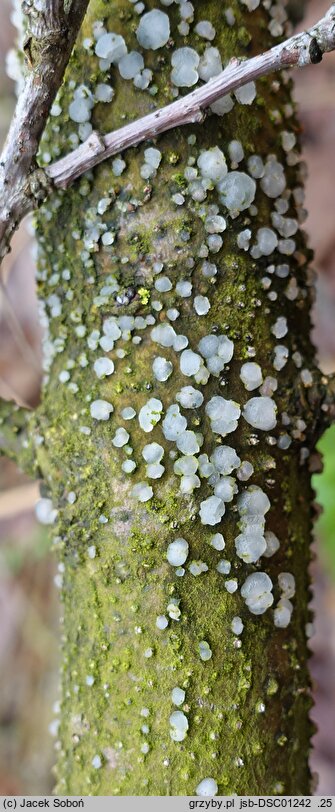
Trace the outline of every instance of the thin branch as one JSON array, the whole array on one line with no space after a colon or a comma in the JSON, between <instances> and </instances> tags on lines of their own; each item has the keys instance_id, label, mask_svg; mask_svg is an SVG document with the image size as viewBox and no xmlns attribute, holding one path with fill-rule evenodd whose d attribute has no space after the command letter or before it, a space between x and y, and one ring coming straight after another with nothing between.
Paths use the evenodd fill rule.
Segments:
<instances>
[{"instance_id":1,"label":"thin branch","mask_svg":"<svg viewBox=\"0 0 335 812\"><path fill-rule=\"evenodd\" d=\"M260 55L245 61L232 60L224 71L204 85L165 107L104 136L94 133L81 145L68 155L52 164L45 171L56 187L65 189L77 178L85 172L111 156L176 127L203 121L206 109L217 100L251 81L284 68L303 66L321 61L323 54L335 49L335 4L332 5L326 15L310 30L294 36Z\"/></svg>"},{"instance_id":2,"label":"thin branch","mask_svg":"<svg viewBox=\"0 0 335 812\"><path fill-rule=\"evenodd\" d=\"M294 36L268 51L249 60L241 61L233 58L224 71L207 83L169 105L125 126L115 132L104 135L94 133L79 147L68 155L52 164L44 170L36 168L34 163L39 143L53 99L61 83L66 65L89 0L73 0L64 28L45 35L38 44L39 59L27 81L25 90L19 100L0 163L0 259L8 251L12 233L26 214L36 208L41 200L47 197L53 187L66 189L75 179L107 158L175 127L202 122L211 104L247 83L281 69L311 64L321 61L323 54L335 49L335 4L331 5L326 15L310 30ZM59 8L59 0L49 0L53 9Z\"/></svg>"},{"instance_id":3,"label":"thin branch","mask_svg":"<svg viewBox=\"0 0 335 812\"><path fill-rule=\"evenodd\" d=\"M39 145L53 101L60 86L79 30L88 4L88 0L73 0L76 10L69 16L64 15L62 0L47 0L42 13L36 12L33 6L24 6L29 22L29 33L24 46L26 61L29 69L23 91L18 100L0 161L0 259L8 252L12 234L25 215L36 207L41 199L45 198L50 183L44 172L38 169L35 162Z\"/></svg>"}]
</instances>

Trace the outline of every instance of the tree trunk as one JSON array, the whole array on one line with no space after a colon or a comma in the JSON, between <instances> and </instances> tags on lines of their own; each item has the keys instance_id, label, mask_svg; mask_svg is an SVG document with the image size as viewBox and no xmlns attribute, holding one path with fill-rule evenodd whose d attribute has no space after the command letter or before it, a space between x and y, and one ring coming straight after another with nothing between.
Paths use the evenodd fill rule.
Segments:
<instances>
[{"instance_id":1,"label":"tree trunk","mask_svg":"<svg viewBox=\"0 0 335 812\"><path fill-rule=\"evenodd\" d=\"M316 421L311 403L316 402L317 377L310 340L310 296L305 235L294 226L301 221L303 169L293 137L300 133L292 108L291 83L284 74L258 82L256 98L251 105L236 102L231 113L209 116L203 125L184 127L160 137L159 143L130 150L124 156L126 167L119 176L117 165L108 160L69 191L57 193L39 212L39 296L44 304L50 327L47 348L51 365L42 403L31 423L45 495L59 511L55 521L55 543L60 558L63 609L61 718L58 741L57 794L90 795L194 795L201 780L212 777L220 794L306 794L311 791L308 761L312 725L306 625L310 623L308 566L310 560L312 490L309 482ZM52 117L42 146L53 157L67 152L78 126L68 117L75 85L84 84L94 92L97 83L107 80L85 38L92 37L92 22L104 19L107 30L123 35L129 51L139 49L135 33L140 20L129 0L93 0L59 98L61 114ZM179 33L179 6L159 6L170 18L172 40L158 50L144 50L145 67L152 70L157 93L137 89L113 67L110 73L116 96L110 104L96 104L91 121L104 133L173 99L170 55L187 45L202 55L207 41L195 33L193 23L188 36ZM266 163L273 155L284 167L285 183L280 168L256 179L257 191L251 207L232 217L213 183L198 201L184 178L187 165L207 174L211 152L196 165L202 151L219 147L233 168L227 147L234 138L242 144L244 157L235 169L250 175L248 160L255 153ZM260 7L252 12L236 0L231 3L235 24L219 0L201 0L195 7L195 22L210 20L217 32L211 46L219 48L224 62L237 55L252 55L272 45L269 12ZM235 344L231 361L229 343L221 338L221 352L225 354L225 368L216 355L206 384L197 344L204 336L227 337ZM203 459L195 477L187 453L209 455L224 445L222 471L232 477L217 488L218 471L211 474ZM145 147L154 146L163 156L149 179L143 170ZM116 369L104 379L97 378L94 363L99 357L112 358ZM246 361L260 365L264 385L260 389L259 368L246 368L242 375L250 386L255 372L257 389L247 390L239 374ZM196 397L197 408L185 408L187 393L177 394L188 385L203 393ZM186 539L190 549L184 566L174 566L186 545L168 549L172 541ZM104 331L114 338L114 348L105 339L99 347L105 319L116 318ZM195 356L182 355L187 340L173 341L172 327L177 335L186 337ZM228 501L223 517L223 500L206 501L223 487ZM246 578L256 572L255 592L247 597ZM142 457L146 444L159 443L147 451L158 454L150 464ZM214 232L226 217L223 245ZM296 594L292 597L291 579L279 573L295 575ZM151 416L140 410L155 398ZM280 243L260 227L274 230Z\"/></svg>"}]
</instances>

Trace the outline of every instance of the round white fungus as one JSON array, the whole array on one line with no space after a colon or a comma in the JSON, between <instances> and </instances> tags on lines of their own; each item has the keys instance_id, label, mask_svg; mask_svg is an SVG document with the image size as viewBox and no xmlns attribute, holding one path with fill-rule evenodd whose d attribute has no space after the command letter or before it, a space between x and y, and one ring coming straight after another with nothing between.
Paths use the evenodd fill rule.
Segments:
<instances>
[{"instance_id":1,"label":"round white fungus","mask_svg":"<svg viewBox=\"0 0 335 812\"><path fill-rule=\"evenodd\" d=\"M218 49L214 47L207 47L200 59L198 71L199 72L199 76L205 83L222 71L222 62L220 53ZM232 99L228 95L224 100L227 98ZM217 102L213 103L217 105Z\"/></svg>"},{"instance_id":2,"label":"round white fungus","mask_svg":"<svg viewBox=\"0 0 335 812\"><path fill-rule=\"evenodd\" d=\"M208 298L204 296L200 295L199 295L194 298L194 308L195 312L199 315L206 315L209 311L211 306Z\"/></svg>"},{"instance_id":3,"label":"round white fungus","mask_svg":"<svg viewBox=\"0 0 335 812\"><path fill-rule=\"evenodd\" d=\"M181 334L177 335L174 340L173 347L173 348L176 352L180 352L188 346L188 341L187 337Z\"/></svg>"},{"instance_id":4,"label":"round white fungus","mask_svg":"<svg viewBox=\"0 0 335 812\"><path fill-rule=\"evenodd\" d=\"M199 453L200 448L197 435L193 431L187 430L179 435L176 439L176 443L178 450L182 452L182 454L189 456Z\"/></svg>"},{"instance_id":5,"label":"round white fungus","mask_svg":"<svg viewBox=\"0 0 335 812\"><path fill-rule=\"evenodd\" d=\"M218 551L222 551L225 547L225 542L223 537L221 533L217 533L211 537L210 543L212 547Z\"/></svg>"},{"instance_id":6,"label":"round white fungus","mask_svg":"<svg viewBox=\"0 0 335 812\"><path fill-rule=\"evenodd\" d=\"M242 250L247 251L249 250L250 241L252 236L252 233L250 229L244 229L244 230L240 232L237 236L237 243L238 247Z\"/></svg>"},{"instance_id":7,"label":"round white fungus","mask_svg":"<svg viewBox=\"0 0 335 812\"><path fill-rule=\"evenodd\" d=\"M153 490L151 486L150 486L145 482L140 482L134 486L131 492L132 496L140 502L144 502L148 501L152 498L153 494Z\"/></svg>"},{"instance_id":8,"label":"round white fungus","mask_svg":"<svg viewBox=\"0 0 335 812\"><path fill-rule=\"evenodd\" d=\"M145 445L142 451L142 455L145 460L148 464L159 463L164 455L164 451L163 447L159 444L155 442Z\"/></svg>"},{"instance_id":9,"label":"round white fungus","mask_svg":"<svg viewBox=\"0 0 335 812\"><path fill-rule=\"evenodd\" d=\"M208 568L207 564L201 561L192 561L190 565L189 566L189 570L192 575L196 577L200 575L204 572L208 572Z\"/></svg>"},{"instance_id":10,"label":"round white fungus","mask_svg":"<svg viewBox=\"0 0 335 812\"><path fill-rule=\"evenodd\" d=\"M279 339L283 338L288 332L287 319L284 317L278 317L275 323L271 329L271 331L276 338Z\"/></svg>"},{"instance_id":11,"label":"round white fungus","mask_svg":"<svg viewBox=\"0 0 335 812\"><path fill-rule=\"evenodd\" d=\"M129 439L129 434L124 428L120 427L120 428L116 429L115 435L113 439L112 438L112 443L116 448L122 447L127 444L127 443Z\"/></svg>"},{"instance_id":12,"label":"round white fungus","mask_svg":"<svg viewBox=\"0 0 335 812\"><path fill-rule=\"evenodd\" d=\"M219 473L223 475L227 475L231 474L233 470L239 467L241 461L236 452L234 448L225 445L221 445L216 447L213 453L210 458L211 462L214 464L215 468Z\"/></svg>"},{"instance_id":13,"label":"round white fungus","mask_svg":"<svg viewBox=\"0 0 335 812\"><path fill-rule=\"evenodd\" d=\"M295 583L295 579L292 573L285 572L281 572L278 577L278 583L284 597L290 599L288 598L294 597L296 588Z\"/></svg>"},{"instance_id":14,"label":"round white fungus","mask_svg":"<svg viewBox=\"0 0 335 812\"><path fill-rule=\"evenodd\" d=\"M210 419L213 432L220 434L223 436L236 430L241 412L241 410L238 404L231 400L227 400L219 396L213 396L208 402L205 408L206 413Z\"/></svg>"},{"instance_id":15,"label":"round white fungus","mask_svg":"<svg viewBox=\"0 0 335 812\"><path fill-rule=\"evenodd\" d=\"M224 585L229 594L233 594L237 591L238 587L238 584L237 579L231 579L226 581L225 581Z\"/></svg>"},{"instance_id":16,"label":"round white fungus","mask_svg":"<svg viewBox=\"0 0 335 812\"><path fill-rule=\"evenodd\" d=\"M260 0L241 0L242 3L247 7L250 12L256 10L260 4Z\"/></svg>"},{"instance_id":17,"label":"round white fungus","mask_svg":"<svg viewBox=\"0 0 335 812\"><path fill-rule=\"evenodd\" d=\"M111 317L105 320L103 326L103 330L104 334L115 341L121 337L121 331L115 319Z\"/></svg>"},{"instance_id":18,"label":"round white fungus","mask_svg":"<svg viewBox=\"0 0 335 812\"><path fill-rule=\"evenodd\" d=\"M229 156L231 160L234 164L237 164L244 159L244 152L243 147L240 141L234 139L229 143L228 150Z\"/></svg>"},{"instance_id":19,"label":"round white fungus","mask_svg":"<svg viewBox=\"0 0 335 812\"><path fill-rule=\"evenodd\" d=\"M159 167L162 157L162 153L156 148L150 147L144 150L144 155L146 163L156 169Z\"/></svg>"},{"instance_id":20,"label":"round white fungus","mask_svg":"<svg viewBox=\"0 0 335 812\"><path fill-rule=\"evenodd\" d=\"M238 509L241 516L249 518L255 516L264 516L270 508L270 502L266 494L259 486L251 485L238 497Z\"/></svg>"},{"instance_id":21,"label":"round white fungus","mask_svg":"<svg viewBox=\"0 0 335 812\"><path fill-rule=\"evenodd\" d=\"M181 415L179 406L176 404L171 404L167 410L162 426L164 435L166 439L174 441L186 430L187 426L187 421L185 417Z\"/></svg>"},{"instance_id":22,"label":"round white fungus","mask_svg":"<svg viewBox=\"0 0 335 812\"><path fill-rule=\"evenodd\" d=\"M120 158L115 158L112 162L112 169L113 173L116 177L120 177L126 166L126 164L124 160ZM110 232L105 232L102 237L102 241L104 245L109 245L113 243L115 236Z\"/></svg>"},{"instance_id":23,"label":"round white fungus","mask_svg":"<svg viewBox=\"0 0 335 812\"><path fill-rule=\"evenodd\" d=\"M180 312L175 308L171 308L167 310L167 315L170 320L175 321L178 317L180 314Z\"/></svg>"},{"instance_id":24,"label":"round white fungus","mask_svg":"<svg viewBox=\"0 0 335 812\"><path fill-rule=\"evenodd\" d=\"M242 633L244 626L242 620L239 616L235 616L232 621L231 626L233 633L238 636Z\"/></svg>"},{"instance_id":25,"label":"round white fungus","mask_svg":"<svg viewBox=\"0 0 335 812\"><path fill-rule=\"evenodd\" d=\"M247 164L250 175L255 178L260 179L264 174L264 164L262 158L258 155L253 155L249 157Z\"/></svg>"},{"instance_id":26,"label":"round white fungus","mask_svg":"<svg viewBox=\"0 0 335 812\"><path fill-rule=\"evenodd\" d=\"M58 510L53 507L52 500L48 498L41 498L36 502L35 509L35 514L37 519L41 524L46 525L52 525L55 521L58 514Z\"/></svg>"},{"instance_id":27,"label":"round white fungus","mask_svg":"<svg viewBox=\"0 0 335 812\"><path fill-rule=\"evenodd\" d=\"M256 563L266 550L266 542L264 536L257 534L247 533L249 534L241 534L236 538L235 543L236 552L239 558L241 558L246 563Z\"/></svg>"},{"instance_id":28,"label":"round white fungus","mask_svg":"<svg viewBox=\"0 0 335 812\"><path fill-rule=\"evenodd\" d=\"M212 651L207 641L203 640L199 642L199 649L200 659L203 661L208 661L212 656Z\"/></svg>"},{"instance_id":29,"label":"round white fungus","mask_svg":"<svg viewBox=\"0 0 335 812\"><path fill-rule=\"evenodd\" d=\"M203 454L198 457L199 471L200 475L205 478L209 478L213 474L215 473L214 465L210 462L209 461L208 456L207 454Z\"/></svg>"},{"instance_id":30,"label":"round white fungus","mask_svg":"<svg viewBox=\"0 0 335 812\"><path fill-rule=\"evenodd\" d=\"M197 161L202 177L211 180L215 185L224 179L227 174L227 164L223 153L217 146L201 153Z\"/></svg>"},{"instance_id":31,"label":"round white fungus","mask_svg":"<svg viewBox=\"0 0 335 812\"><path fill-rule=\"evenodd\" d=\"M179 538L172 542L168 545L167 554L167 559L169 563L173 566L177 567L183 565L187 559L189 551L189 545L187 541L183 538Z\"/></svg>"},{"instance_id":32,"label":"round white fungus","mask_svg":"<svg viewBox=\"0 0 335 812\"><path fill-rule=\"evenodd\" d=\"M273 603L273 596L271 591L273 587L272 581L266 573L262 572L257 572L249 575L241 588L241 594L251 612L257 615L263 614Z\"/></svg>"},{"instance_id":33,"label":"round white fungus","mask_svg":"<svg viewBox=\"0 0 335 812\"><path fill-rule=\"evenodd\" d=\"M203 404L204 397L200 391L195 389L191 386L186 386L181 389L176 395L176 399L180 404L184 408L189 409L193 409L198 408Z\"/></svg>"},{"instance_id":34,"label":"round white fungus","mask_svg":"<svg viewBox=\"0 0 335 812\"><path fill-rule=\"evenodd\" d=\"M245 387L249 391L251 391L258 387L262 384L263 379L261 367L256 363L252 362L248 362L242 365L240 373L240 377Z\"/></svg>"},{"instance_id":35,"label":"round white fungus","mask_svg":"<svg viewBox=\"0 0 335 812\"><path fill-rule=\"evenodd\" d=\"M205 222L205 231L209 234L219 234L226 230L227 224L225 218L220 215L211 214L206 217Z\"/></svg>"},{"instance_id":36,"label":"round white fungus","mask_svg":"<svg viewBox=\"0 0 335 812\"><path fill-rule=\"evenodd\" d=\"M199 372L202 361L201 356L191 350L187 349L182 352L180 358L180 366L181 372L185 375L189 377L194 375Z\"/></svg>"},{"instance_id":37,"label":"round white fungus","mask_svg":"<svg viewBox=\"0 0 335 812\"><path fill-rule=\"evenodd\" d=\"M267 376L264 381L263 385L261 386L260 391L262 395L269 396L271 397L278 387L278 384L277 379L271 376Z\"/></svg>"},{"instance_id":38,"label":"round white fungus","mask_svg":"<svg viewBox=\"0 0 335 812\"><path fill-rule=\"evenodd\" d=\"M68 111L70 119L73 121L81 124L89 121L91 114L91 107L88 103L86 99L82 98L75 98L69 105Z\"/></svg>"},{"instance_id":39,"label":"round white fungus","mask_svg":"<svg viewBox=\"0 0 335 812\"><path fill-rule=\"evenodd\" d=\"M94 370L98 378L103 378L110 375L114 372L114 365L113 361L108 358L102 357L97 359L94 363Z\"/></svg>"},{"instance_id":40,"label":"round white fungus","mask_svg":"<svg viewBox=\"0 0 335 812\"><path fill-rule=\"evenodd\" d=\"M199 64L200 58L197 52L193 49L189 47L183 47L173 51L171 62L172 67L171 78L172 83L178 87L192 87L198 80L198 73L197 69Z\"/></svg>"},{"instance_id":41,"label":"round white fungus","mask_svg":"<svg viewBox=\"0 0 335 812\"><path fill-rule=\"evenodd\" d=\"M136 464L134 460L127 459L122 463L122 467L121 465L123 471L128 474L132 473L136 468Z\"/></svg>"},{"instance_id":42,"label":"round white fungus","mask_svg":"<svg viewBox=\"0 0 335 812\"><path fill-rule=\"evenodd\" d=\"M165 615L158 615L156 619L156 627L160 630L164 630L168 625L168 620Z\"/></svg>"},{"instance_id":43,"label":"round white fungus","mask_svg":"<svg viewBox=\"0 0 335 812\"><path fill-rule=\"evenodd\" d=\"M152 367L155 378L159 381L163 382L167 381L171 374L173 370L173 364L165 358L159 356L154 359Z\"/></svg>"},{"instance_id":44,"label":"round white fungus","mask_svg":"<svg viewBox=\"0 0 335 812\"><path fill-rule=\"evenodd\" d=\"M216 32L214 27L210 21L206 20L200 20L195 27L195 32L201 37L207 40L213 40Z\"/></svg>"},{"instance_id":45,"label":"round white fungus","mask_svg":"<svg viewBox=\"0 0 335 812\"><path fill-rule=\"evenodd\" d=\"M231 568L231 564L228 560L224 559L223 559L218 562L216 569L220 574L222 574L226 575L230 573Z\"/></svg>"},{"instance_id":46,"label":"round white fungus","mask_svg":"<svg viewBox=\"0 0 335 812\"><path fill-rule=\"evenodd\" d=\"M234 105L234 101L231 95L229 93L223 97L212 103L210 106L211 111L217 115L220 116L226 115L228 113L233 109ZM201 63L200 61L199 72L200 76L200 69ZM217 75L216 73L213 75ZM203 78L203 76L200 77Z\"/></svg>"},{"instance_id":47,"label":"round white fungus","mask_svg":"<svg viewBox=\"0 0 335 812\"><path fill-rule=\"evenodd\" d=\"M94 93L96 101L107 103L111 101L114 96L114 89L109 85L105 83L100 83L96 85ZM99 211L100 214L104 212Z\"/></svg>"},{"instance_id":48,"label":"round white fungus","mask_svg":"<svg viewBox=\"0 0 335 812\"><path fill-rule=\"evenodd\" d=\"M289 599L281 598L278 603L274 611L274 625L279 628L285 628L290 624L291 617L293 610L293 606Z\"/></svg>"},{"instance_id":49,"label":"round white fungus","mask_svg":"<svg viewBox=\"0 0 335 812\"><path fill-rule=\"evenodd\" d=\"M121 415L123 419L128 420L133 419L136 415L136 411L131 407L126 407L121 411Z\"/></svg>"},{"instance_id":50,"label":"round white fungus","mask_svg":"<svg viewBox=\"0 0 335 812\"><path fill-rule=\"evenodd\" d=\"M121 58L118 64L118 68L121 76L125 79L133 79L144 67L144 62L143 57L140 53L135 51L131 51Z\"/></svg>"},{"instance_id":51,"label":"round white fungus","mask_svg":"<svg viewBox=\"0 0 335 812\"><path fill-rule=\"evenodd\" d=\"M94 559L96 555L96 549L95 545L92 545L87 548L88 556L90 559ZM93 684L94 680L93 678L90 679L93 679L93 682L89 684L92 684ZM88 677L87 679L89 679ZM88 684L90 683L86 683Z\"/></svg>"},{"instance_id":52,"label":"round white fungus","mask_svg":"<svg viewBox=\"0 0 335 812\"><path fill-rule=\"evenodd\" d=\"M219 498L215 496L212 496L205 500L200 503L200 509L199 513L201 522L204 525L210 525L212 526L220 522L225 512L225 505L223 501Z\"/></svg>"},{"instance_id":53,"label":"round white fungus","mask_svg":"<svg viewBox=\"0 0 335 812\"><path fill-rule=\"evenodd\" d=\"M281 371L287 363L289 355L289 351L287 347L283 345L276 345L274 352L274 357L273 366L276 371Z\"/></svg>"},{"instance_id":54,"label":"round white fungus","mask_svg":"<svg viewBox=\"0 0 335 812\"><path fill-rule=\"evenodd\" d=\"M182 705L185 699L185 691L178 687L174 687L171 693L171 697L173 704L177 705L178 706Z\"/></svg>"},{"instance_id":55,"label":"round white fungus","mask_svg":"<svg viewBox=\"0 0 335 812\"><path fill-rule=\"evenodd\" d=\"M95 47L95 52L97 56L106 61L106 67L112 64L117 64L120 60L127 52L127 48L123 37L111 32L109 33L104 33L98 40Z\"/></svg>"},{"instance_id":56,"label":"round white fungus","mask_svg":"<svg viewBox=\"0 0 335 812\"><path fill-rule=\"evenodd\" d=\"M204 337L200 340L198 344L198 348L205 359L209 358L212 356L216 355L219 347L219 338L215 335L210 334Z\"/></svg>"},{"instance_id":57,"label":"round white fungus","mask_svg":"<svg viewBox=\"0 0 335 812\"><path fill-rule=\"evenodd\" d=\"M254 468L252 464L248 461L243 461L237 472L237 478L241 481L247 481L252 475L254 471Z\"/></svg>"},{"instance_id":58,"label":"round white fungus","mask_svg":"<svg viewBox=\"0 0 335 812\"><path fill-rule=\"evenodd\" d=\"M256 183L250 176L242 172L234 171L228 173L219 186L220 197L221 201L229 210L235 214L249 208L255 197L256 189Z\"/></svg>"},{"instance_id":59,"label":"round white fungus","mask_svg":"<svg viewBox=\"0 0 335 812\"><path fill-rule=\"evenodd\" d=\"M146 404L142 407L139 413L138 417L141 428L146 432L151 432L156 424L160 421L163 408L162 402L155 398L150 398Z\"/></svg>"},{"instance_id":60,"label":"round white fungus","mask_svg":"<svg viewBox=\"0 0 335 812\"><path fill-rule=\"evenodd\" d=\"M216 781L212 778L205 778L200 782L196 788L196 795L202 797L211 797L217 795L218 791L218 786Z\"/></svg>"},{"instance_id":61,"label":"round white fungus","mask_svg":"<svg viewBox=\"0 0 335 812\"><path fill-rule=\"evenodd\" d=\"M178 475L186 475L188 476L193 474L197 471L198 467L198 460L193 456L180 456L174 464L174 472Z\"/></svg>"},{"instance_id":62,"label":"round white fungus","mask_svg":"<svg viewBox=\"0 0 335 812\"><path fill-rule=\"evenodd\" d=\"M153 328L151 332L151 337L153 341L164 347L169 347L173 346L174 341L176 337L175 331L171 325L167 323L162 323Z\"/></svg>"},{"instance_id":63,"label":"round white fungus","mask_svg":"<svg viewBox=\"0 0 335 812\"><path fill-rule=\"evenodd\" d=\"M179 711L174 711L170 716L170 723L171 727L170 734L172 740L177 742L182 741L186 736L189 726L188 721L186 716L183 712Z\"/></svg>"},{"instance_id":64,"label":"round white fungus","mask_svg":"<svg viewBox=\"0 0 335 812\"><path fill-rule=\"evenodd\" d=\"M156 50L164 46L168 41L170 34L170 27L169 18L167 14L157 9L153 9L153 10L145 14L141 18L136 34L139 44L145 49L149 49Z\"/></svg>"},{"instance_id":65,"label":"round white fungus","mask_svg":"<svg viewBox=\"0 0 335 812\"><path fill-rule=\"evenodd\" d=\"M160 479L163 474L165 470L164 466L158 463L154 463L156 464L148 464L146 467L146 474L148 478L153 479Z\"/></svg>"},{"instance_id":66,"label":"round white fungus","mask_svg":"<svg viewBox=\"0 0 335 812\"><path fill-rule=\"evenodd\" d=\"M280 196L286 187L286 182L283 165L278 162L274 156L269 156L264 169L264 174L260 182L261 188L269 198L275 198Z\"/></svg>"},{"instance_id":67,"label":"round white fungus","mask_svg":"<svg viewBox=\"0 0 335 812\"><path fill-rule=\"evenodd\" d=\"M258 229L257 234L257 244L256 248L260 251L260 255L268 256L273 253L273 252L278 245L278 240L277 236L273 230L264 226L263 228Z\"/></svg>"},{"instance_id":68,"label":"round white fungus","mask_svg":"<svg viewBox=\"0 0 335 812\"><path fill-rule=\"evenodd\" d=\"M276 417L277 409L275 402L270 397L254 397L249 400L244 407L243 412L243 416L248 423L255 428L266 431L273 429L277 423Z\"/></svg>"},{"instance_id":69,"label":"round white fungus","mask_svg":"<svg viewBox=\"0 0 335 812\"><path fill-rule=\"evenodd\" d=\"M246 105L250 105L254 100L256 96L256 87L255 82L252 81L235 90L234 93L235 97L239 103Z\"/></svg>"},{"instance_id":70,"label":"round white fungus","mask_svg":"<svg viewBox=\"0 0 335 812\"><path fill-rule=\"evenodd\" d=\"M214 488L214 494L225 502L231 502L238 490L236 484L236 480L232 477L226 476L221 478L216 484Z\"/></svg>"},{"instance_id":71,"label":"round white fungus","mask_svg":"<svg viewBox=\"0 0 335 812\"><path fill-rule=\"evenodd\" d=\"M93 418L97 420L101 420L106 421L109 419L110 415L113 412L113 408L112 404L104 400L99 399L94 401L90 405L90 413Z\"/></svg>"},{"instance_id":72,"label":"round white fungus","mask_svg":"<svg viewBox=\"0 0 335 812\"><path fill-rule=\"evenodd\" d=\"M270 557L276 553L280 547L280 543L276 535L271 531L265 531L264 535L266 543L266 549L263 554L266 557Z\"/></svg>"},{"instance_id":73,"label":"round white fungus","mask_svg":"<svg viewBox=\"0 0 335 812\"><path fill-rule=\"evenodd\" d=\"M176 293L180 296L184 298L186 298L190 296L192 292L192 283L186 280L181 280L177 282L176 287Z\"/></svg>"},{"instance_id":74,"label":"round white fungus","mask_svg":"<svg viewBox=\"0 0 335 812\"><path fill-rule=\"evenodd\" d=\"M213 376L218 377L220 373L224 368L224 361L218 356L215 355L207 359L207 368L208 370Z\"/></svg>"}]
</instances>

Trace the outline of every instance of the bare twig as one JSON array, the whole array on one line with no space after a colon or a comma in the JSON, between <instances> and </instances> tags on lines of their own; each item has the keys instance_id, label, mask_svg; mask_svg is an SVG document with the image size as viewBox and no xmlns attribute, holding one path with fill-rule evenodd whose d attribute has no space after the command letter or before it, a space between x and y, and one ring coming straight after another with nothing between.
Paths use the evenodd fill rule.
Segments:
<instances>
[{"instance_id":1,"label":"bare twig","mask_svg":"<svg viewBox=\"0 0 335 812\"><path fill-rule=\"evenodd\" d=\"M53 102L60 85L88 4L88 0L73 0L75 11L66 16L63 10L63 0L46 0L43 12L37 14L33 6L24 5L29 21L29 34L24 47L26 59L29 69L22 94L19 98L0 160L0 260L8 250L12 234L23 217L37 205L40 200L45 198L49 181L44 172L37 168L35 160L40 140Z\"/></svg>"},{"instance_id":2,"label":"bare twig","mask_svg":"<svg viewBox=\"0 0 335 812\"><path fill-rule=\"evenodd\" d=\"M208 108L217 100L251 81L281 69L305 65L321 61L323 54L335 49L335 4L331 5L326 15L310 30L294 36L268 51L249 60L232 60L225 70L207 83L169 105L106 135L94 133L81 145L68 155L52 164L44 170L35 168L34 159L50 107L61 81L79 26L87 5L87 0L73 0L70 12L65 21L65 35L58 30L53 32L54 38L46 35L45 45L39 45L40 59L27 84L10 129L0 164L0 259L8 249L11 235L23 217L37 206L40 200L46 198L52 187L67 188L75 179L107 158L128 148L176 127L202 121ZM54 10L59 8L60 0L48 0Z\"/></svg>"},{"instance_id":3,"label":"bare twig","mask_svg":"<svg viewBox=\"0 0 335 812\"><path fill-rule=\"evenodd\" d=\"M52 164L46 169L46 173L53 181L56 187L66 188L84 172L113 155L178 126L203 121L206 109L217 100L253 80L284 68L307 65L321 60L324 53L335 49L335 4L333 4L325 16L310 30L294 36L268 51L251 59L243 61L233 59L224 71L204 85L167 106L104 136L94 133L81 145L68 155Z\"/></svg>"}]
</instances>

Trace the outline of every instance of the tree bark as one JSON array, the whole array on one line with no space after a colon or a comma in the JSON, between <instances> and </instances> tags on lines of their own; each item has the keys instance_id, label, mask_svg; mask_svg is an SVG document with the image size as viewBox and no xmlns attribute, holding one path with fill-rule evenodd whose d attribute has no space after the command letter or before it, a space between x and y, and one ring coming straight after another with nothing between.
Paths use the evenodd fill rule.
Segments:
<instances>
[{"instance_id":1,"label":"tree bark","mask_svg":"<svg viewBox=\"0 0 335 812\"><path fill-rule=\"evenodd\" d=\"M63 667L56 792L73 795L192 795L203 778L214 778L220 794L309 794L311 786L308 759L312 726L308 716L311 705L306 626L310 621L309 567L312 516L311 457L315 440L318 377L310 335L311 292L305 235L298 230L294 254L275 253L255 259L237 244L238 233L250 227L254 246L258 228L273 228L274 199L266 195L257 179L256 208L228 217L221 250L209 253L208 261L217 265L217 275L211 279L202 273L208 206L218 204L220 215L227 215L214 188L200 204L187 195L184 172L188 162L196 167L201 150L219 147L227 157L231 139L239 139L246 155L237 170L247 172L247 157L276 155L285 168L288 216L302 220L301 191L303 172L296 149L284 152L282 132L300 134L292 109L291 84L284 75L259 81L257 97L251 106L236 103L229 115L209 117L203 125L179 128L160 137L161 165L148 181L140 176L145 146L125 153L126 170L115 177L112 161L101 165L67 192L57 192L38 213L39 257L39 294L49 318L50 373L35 420L36 451L39 468L59 512L54 537L61 563L63 615ZM161 420L147 433L139 426L138 413L151 397L161 401L165 415L181 388L190 385L202 391L204 402L197 410L181 409L190 430L204 434L201 452L211 456L220 443L234 448L240 460L252 462L254 473L248 481L236 478L239 496L254 484L266 492L271 504L265 527L279 538L280 550L252 565L236 555L235 540L241 532L238 496L226 506L225 517L215 526L200 523L199 504L214 494L206 477L190 496L180 493L180 476L175 475L176 443L165 438ZM59 98L62 114L51 118L41 152L66 154L76 125L67 117L74 83L93 87L103 79L96 56L81 43L92 34L92 22L104 19L106 28L124 36L129 50L137 50L137 14L127 0L93 0ZM161 7L170 16L172 39L163 49L144 51L145 65L153 70L157 95L137 90L112 67L113 102L95 106L93 124L103 134L172 100L170 57L175 48L187 45L203 52L205 41L192 32L186 37L179 35L177 6ZM223 372L200 385L180 371L180 351L158 345L151 337L152 325L137 325L128 341L126 322L121 323L124 334L108 354L97 343L106 317L154 317L157 324L168 322L167 310L173 308L181 312L170 324L196 354L199 340L206 335L227 335L234 343L234 356ZM241 365L248 361L259 363L264 377L276 377L277 426L266 431L253 428L241 415L237 429L223 438L212 430L205 407L217 395L243 406L260 391L247 392L240 378ZM196 20L209 19L217 30L214 42L226 61L235 56L249 56L272 45L268 13L260 7L250 14L242 3L232 2L236 25L228 26L220 0L196 3ZM262 615L251 613L239 591L249 575L260 571L270 575L275 603ZM292 572L296 581L292 618L287 628L275 627L273 610L280 599L278 574ZM154 441L164 447L162 478L148 480L142 447ZM166 560L167 544L182 536L191 550L182 576ZM171 739L170 715L178 709L188 720L188 731L181 742ZM154 379L152 363L160 355L172 363L173 371L166 383ZM114 374L99 381L92 364L106 354L115 362ZM92 419L89 406L100 398L115 407L107 421ZM113 244L103 245L87 233L101 222L116 236ZM131 488L142 481L153 487L153 497L143 504L134 499ZM289 358L281 372L272 366L277 344L287 346ZM192 304L195 296L207 296L211 306L207 315L197 315ZM183 299L174 288L180 278L193 284L192 296ZM123 427L130 435L124 448L112 444L117 429ZM177 708L170 696L176 686L185 691L185 702ZM210 541L216 532L224 535L225 552L215 550ZM164 275L172 281L172 289L161 293L154 284ZM237 636L230 627L235 616L242 617L244 632ZM222 557L231 563L231 574L223 575L216 569ZM206 660L199 656L200 641L207 642L213 656ZM121 467L129 456L138 466L130 476ZM209 567L196 576L188 568L193 560ZM289 330L283 338L274 326L284 316ZM104 214L97 214L98 202L107 197L111 200ZM133 407L136 418L125 421L121 411ZM156 628L156 617L167 617L166 629ZM171 196L184 194L185 205L176 205ZM288 263L289 277L274 268ZM233 578L239 583L235 593L228 592Z\"/></svg>"}]
</instances>

